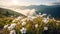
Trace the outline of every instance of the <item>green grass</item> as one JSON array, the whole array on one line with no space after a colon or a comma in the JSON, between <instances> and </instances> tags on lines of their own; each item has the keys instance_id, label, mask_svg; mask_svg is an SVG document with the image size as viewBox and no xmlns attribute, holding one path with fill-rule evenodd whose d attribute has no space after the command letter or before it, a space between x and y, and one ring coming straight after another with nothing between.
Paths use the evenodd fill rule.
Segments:
<instances>
[{"instance_id":1,"label":"green grass","mask_svg":"<svg viewBox=\"0 0 60 34\"><path fill-rule=\"evenodd\" d=\"M14 28L17 34L21 34L20 30L22 27L25 27L27 29L27 33L26 34L43 34L44 30L43 29L46 26L48 27L48 30L47 30L48 32L47 32L48 34L53 34L57 32L60 31L60 22L57 22L57 20L55 21L53 19L49 19L49 22L46 24L42 22L42 20L43 18L38 17L38 18L33 19L33 21L28 21L26 20L26 25L24 26L21 25L21 23L20 24L17 24L18 23L18 21L15 22L13 22L16 23L17 25L16 25L16 27ZM11 24L12 23L12 21L15 18L5 17L5 18L0 18L0 27L4 28L3 27L5 24ZM2 33L2 34L9 34L10 31L7 28L6 29L1 29L0 33ZM35 24L38 24L38 27L36 28L34 27ZM56 25L56 22L58 25ZM3 31L1 32L1 31ZM57 31L55 32L55 31ZM54 32L54 33L53 32Z\"/></svg>"}]
</instances>

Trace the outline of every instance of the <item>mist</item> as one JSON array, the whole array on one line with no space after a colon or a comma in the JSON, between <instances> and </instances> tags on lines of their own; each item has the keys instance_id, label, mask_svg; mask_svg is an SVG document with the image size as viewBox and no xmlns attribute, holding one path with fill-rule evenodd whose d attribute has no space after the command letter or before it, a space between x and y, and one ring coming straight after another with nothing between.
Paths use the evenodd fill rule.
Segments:
<instances>
[{"instance_id":1,"label":"mist","mask_svg":"<svg viewBox=\"0 0 60 34\"><path fill-rule=\"evenodd\" d=\"M31 9L25 9L23 10L19 9L14 10L19 13L21 13L25 15L26 16L30 15L31 16L35 15L37 13L35 11L37 10L33 9L29 10Z\"/></svg>"}]
</instances>

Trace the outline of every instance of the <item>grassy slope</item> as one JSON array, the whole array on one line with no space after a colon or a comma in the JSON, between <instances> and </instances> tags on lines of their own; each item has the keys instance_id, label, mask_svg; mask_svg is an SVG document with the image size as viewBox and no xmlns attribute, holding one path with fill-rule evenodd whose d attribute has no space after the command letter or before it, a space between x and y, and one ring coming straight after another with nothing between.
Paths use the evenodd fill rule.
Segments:
<instances>
[{"instance_id":1,"label":"grassy slope","mask_svg":"<svg viewBox=\"0 0 60 34\"><path fill-rule=\"evenodd\" d=\"M25 16L23 14L19 13L16 12L8 9L0 8L0 17L5 17L16 16Z\"/></svg>"}]
</instances>

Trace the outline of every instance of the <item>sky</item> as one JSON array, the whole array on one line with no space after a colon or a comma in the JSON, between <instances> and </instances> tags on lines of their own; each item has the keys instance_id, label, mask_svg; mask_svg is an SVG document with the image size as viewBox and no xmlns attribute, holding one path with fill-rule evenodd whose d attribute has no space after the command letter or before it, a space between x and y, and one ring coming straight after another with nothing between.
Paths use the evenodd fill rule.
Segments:
<instances>
[{"instance_id":1,"label":"sky","mask_svg":"<svg viewBox=\"0 0 60 34\"><path fill-rule=\"evenodd\" d=\"M52 5L54 3L59 3L60 5L60 0L0 0L0 6L11 6L15 5L24 6L35 5L42 5L40 4L47 5Z\"/></svg>"}]
</instances>

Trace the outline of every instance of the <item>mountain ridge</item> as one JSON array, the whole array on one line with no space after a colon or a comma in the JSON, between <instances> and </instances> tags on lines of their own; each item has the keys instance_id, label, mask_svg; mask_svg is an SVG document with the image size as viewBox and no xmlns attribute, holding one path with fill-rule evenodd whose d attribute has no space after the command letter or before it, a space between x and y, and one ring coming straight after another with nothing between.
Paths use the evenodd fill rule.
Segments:
<instances>
[{"instance_id":1,"label":"mountain ridge","mask_svg":"<svg viewBox=\"0 0 60 34\"><path fill-rule=\"evenodd\" d=\"M32 6L27 6L23 8L26 9L36 9L36 11L35 11L38 15L40 12L43 13L50 14L51 16L56 18L60 18L60 5L54 5L50 6L44 5L30 5Z\"/></svg>"}]
</instances>

